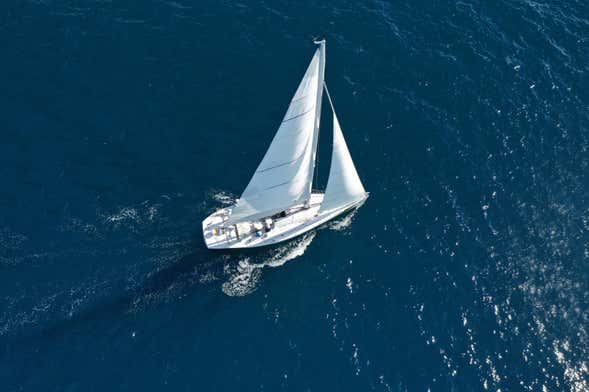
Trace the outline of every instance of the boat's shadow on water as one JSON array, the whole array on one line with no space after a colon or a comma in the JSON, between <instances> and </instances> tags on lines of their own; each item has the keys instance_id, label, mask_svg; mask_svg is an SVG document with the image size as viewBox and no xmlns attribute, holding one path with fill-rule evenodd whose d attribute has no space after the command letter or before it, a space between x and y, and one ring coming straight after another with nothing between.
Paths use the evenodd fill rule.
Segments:
<instances>
[{"instance_id":1,"label":"boat's shadow on water","mask_svg":"<svg viewBox=\"0 0 589 392\"><path fill-rule=\"evenodd\" d=\"M209 316L216 313L228 298L221 289L223 279L230 277L232 272L237 271L239 264L245 262L262 267L265 260L271 259L278 252L276 248L261 248L238 250L209 250L200 241L196 240L191 245L193 251L180 257L175 261L164 267L153 271L137 286L126 290L116 297L111 297L87 306L72 314L64 316L57 320L47 320L37 327L28 328L24 331L16 331L11 335L5 337L17 344L30 344L36 341L55 341L71 332L93 323L107 323L111 320L126 317L130 318L148 308L155 308L159 305L179 300L195 293L195 286L207 287L216 286L209 290L199 290L199 309Z\"/></svg>"},{"instance_id":2,"label":"boat's shadow on water","mask_svg":"<svg viewBox=\"0 0 589 392\"><path fill-rule=\"evenodd\" d=\"M8 338L15 343L28 344L37 340L43 340L52 341L66 335L71 331L81 328L91 323L105 323L111 320L123 317L133 317L133 315L150 306L155 307L159 303L169 302L175 298L184 298L194 292L194 286L198 284L203 285L210 281L202 277L218 275L222 272L231 255L223 254L209 250L203 245L194 240L194 251L180 257L174 262L162 268L149 273L146 279L137 286L126 290L116 297L107 298L93 305L89 305L73 314L57 320L47 321L37 328L29 328L26 332L16 331ZM216 295L204 295L200 301L201 310L205 310L207 315L213 314L225 297L220 290L215 290ZM212 285L216 279L210 279ZM174 295L167 295L171 290ZM237 253L233 256L238 257Z\"/></svg>"},{"instance_id":3,"label":"boat's shadow on water","mask_svg":"<svg viewBox=\"0 0 589 392\"><path fill-rule=\"evenodd\" d=\"M155 308L159 305L181 300L196 293L195 286L208 287L208 290L199 290L198 308L209 316L215 314L231 296L247 295L255 290L262 269L266 267L277 267L302 255L313 240L317 232L328 227L339 231L338 225L348 226L355 212L349 212L336 222L323 224L320 228L311 231L300 237L275 246L249 249L217 250L208 250L196 235L190 245L191 252L182 256L164 267L148 273L146 278L137 286L123 290L120 295L104 299L87 306L72 314L56 319L44 321L38 326L15 332L4 337L17 344L30 344L36 341L55 341L73 331L81 329L90 324L108 323L113 320L123 317L131 317L149 308Z\"/></svg>"}]
</instances>

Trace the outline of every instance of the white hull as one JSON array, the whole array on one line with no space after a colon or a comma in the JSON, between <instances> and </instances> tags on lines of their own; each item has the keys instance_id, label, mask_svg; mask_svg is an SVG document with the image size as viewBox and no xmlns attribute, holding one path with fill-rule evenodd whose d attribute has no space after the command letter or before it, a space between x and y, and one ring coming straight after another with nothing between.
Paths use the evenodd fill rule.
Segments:
<instances>
[{"instance_id":1,"label":"white hull","mask_svg":"<svg viewBox=\"0 0 589 392\"><path fill-rule=\"evenodd\" d=\"M225 225L226 218L230 208L218 210L203 220L202 224L204 240L209 249L229 249L252 248L270 245L285 241L301 235L336 217L341 214L362 205L368 196L368 193L362 198L341 207L319 213L319 209L324 195L320 193L312 193L310 206L306 209L303 205L293 207L286 215L273 219L271 228L267 231L263 221L248 221L240 222L234 225ZM254 225L263 226L257 230Z\"/></svg>"}]
</instances>

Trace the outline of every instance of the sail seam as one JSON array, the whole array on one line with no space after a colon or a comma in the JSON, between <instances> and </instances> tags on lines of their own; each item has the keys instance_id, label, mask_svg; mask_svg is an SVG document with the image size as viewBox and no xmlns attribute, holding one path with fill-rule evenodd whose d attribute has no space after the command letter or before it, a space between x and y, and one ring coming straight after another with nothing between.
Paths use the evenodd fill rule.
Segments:
<instances>
[{"instance_id":1,"label":"sail seam","mask_svg":"<svg viewBox=\"0 0 589 392\"><path fill-rule=\"evenodd\" d=\"M282 186L283 186L299 179L295 178L294 178L292 179L275 185L262 189L262 191L265 191ZM255 195L257 195L261 193L261 191L257 191Z\"/></svg>"},{"instance_id":2,"label":"sail seam","mask_svg":"<svg viewBox=\"0 0 589 392\"><path fill-rule=\"evenodd\" d=\"M304 151L301 155L294 159L290 161L285 162L271 167L262 169L256 171L256 173L262 173L284 166L291 164L299 160L303 157L304 153Z\"/></svg>"},{"instance_id":3,"label":"sail seam","mask_svg":"<svg viewBox=\"0 0 589 392\"><path fill-rule=\"evenodd\" d=\"M295 99L292 99L290 103L293 104L291 103L297 102L306 98L310 95L308 94L307 94L303 96Z\"/></svg>"},{"instance_id":4,"label":"sail seam","mask_svg":"<svg viewBox=\"0 0 589 392\"><path fill-rule=\"evenodd\" d=\"M294 116L282 121L282 123L284 123L293 120L297 118L305 115L309 113L315 109L315 107L312 108L298 115Z\"/></svg>"},{"instance_id":5,"label":"sail seam","mask_svg":"<svg viewBox=\"0 0 589 392\"><path fill-rule=\"evenodd\" d=\"M262 169L257 170L256 173L260 173L264 172L293 163L299 160L304 157L304 153L305 154L307 149L305 148L298 157L294 158L293 160L282 163L277 165ZM308 139L306 144L308 145ZM309 138L310 137L306 138L309 139Z\"/></svg>"}]
</instances>

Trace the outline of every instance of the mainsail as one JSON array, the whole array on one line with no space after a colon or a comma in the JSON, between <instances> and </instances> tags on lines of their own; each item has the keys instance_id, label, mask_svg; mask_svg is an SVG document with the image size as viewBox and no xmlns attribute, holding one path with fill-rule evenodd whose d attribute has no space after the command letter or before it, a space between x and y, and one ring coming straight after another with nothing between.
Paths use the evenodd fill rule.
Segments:
<instances>
[{"instance_id":1,"label":"mainsail","mask_svg":"<svg viewBox=\"0 0 589 392\"><path fill-rule=\"evenodd\" d=\"M323 200L319 211L322 212L352 204L366 197L366 192L359 177L348 149L335 112L329 93L325 87L333 113L333 147L331 163L328 181Z\"/></svg>"},{"instance_id":2,"label":"mainsail","mask_svg":"<svg viewBox=\"0 0 589 392\"><path fill-rule=\"evenodd\" d=\"M321 97L324 73L324 43L319 47L316 51L299 86L292 99L281 124L265 155L243 193L234 206L228 222L230 224L246 219L252 220L271 215L285 210L297 204L304 203L310 198L317 144L317 135L319 123Z\"/></svg>"}]
</instances>

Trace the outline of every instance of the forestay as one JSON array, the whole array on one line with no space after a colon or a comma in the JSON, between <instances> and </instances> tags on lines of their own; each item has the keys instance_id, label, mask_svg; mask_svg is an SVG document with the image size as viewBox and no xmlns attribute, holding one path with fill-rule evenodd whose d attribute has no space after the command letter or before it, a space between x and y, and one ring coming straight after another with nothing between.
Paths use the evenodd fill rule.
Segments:
<instances>
[{"instance_id":1,"label":"forestay","mask_svg":"<svg viewBox=\"0 0 589 392\"><path fill-rule=\"evenodd\" d=\"M320 208L320 212L342 207L352 204L366 197L366 192L359 177L348 149L330 98L328 92L328 96L333 112L333 147L331 163L328 181L324 197L323 202Z\"/></svg>"},{"instance_id":2,"label":"forestay","mask_svg":"<svg viewBox=\"0 0 589 392\"><path fill-rule=\"evenodd\" d=\"M316 144L316 125L318 94L322 93L323 73L322 46L317 49L297 90L292 99L281 124L265 155L243 193L234 206L231 214L227 223L232 224L247 219L253 220L280 212L297 204L306 202L310 198L312 177Z\"/></svg>"}]
</instances>

